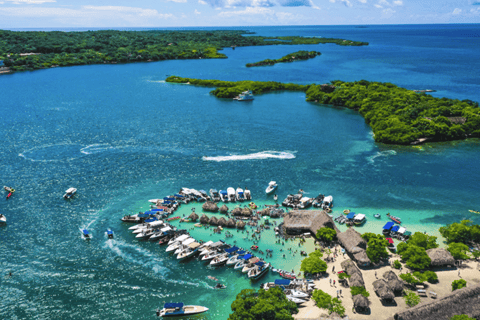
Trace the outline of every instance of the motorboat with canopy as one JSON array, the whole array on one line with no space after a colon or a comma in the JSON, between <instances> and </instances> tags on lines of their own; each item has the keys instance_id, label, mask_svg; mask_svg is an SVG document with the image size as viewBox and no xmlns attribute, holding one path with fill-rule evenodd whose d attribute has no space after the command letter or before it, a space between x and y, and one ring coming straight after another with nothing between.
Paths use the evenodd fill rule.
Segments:
<instances>
[{"instance_id":1,"label":"motorboat with canopy","mask_svg":"<svg viewBox=\"0 0 480 320\"><path fill-rule=\"evenodd\" d=\"M203 306L189 305L185 305L181 302L179 303L165 303L162 310L157 309L157 316L162 317L174 317L192 315L203 313L209 310L209 309Z\"/></svg>"}]
</instances>

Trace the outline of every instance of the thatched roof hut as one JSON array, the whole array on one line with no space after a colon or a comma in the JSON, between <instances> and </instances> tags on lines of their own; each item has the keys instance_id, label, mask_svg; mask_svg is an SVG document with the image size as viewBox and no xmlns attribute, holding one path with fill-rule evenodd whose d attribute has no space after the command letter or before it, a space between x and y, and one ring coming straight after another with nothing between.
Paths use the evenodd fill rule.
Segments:
<instances>
[{"instance_id":1,"label":"thatched roof hut","mask_svg":"<svg viewBox=\"0 0 480 320\"><path fill-rule=\"evenodd\" d=\"M316 210L300 211L294 210L296 211L291 211L284 216L284 226L287 233L291 235L296 235L308 232L315 234L320 228L324 227L328 227L335 230L338 234L339 232L332 218L328 214L320 210Z\"/></svg>"},{"instance_id":2,"label":"thatched roof hut","mask_svg":"<svg viewBox=\"0 0 480 320\"><path fill-rule=\"evenodd\" d=\"M237 207L238 208L234 208L232 212L231 211L232 215L237 216L242 215L242 209Z\"/></svg>"},{"instance_id":3,"label":"thatched roof hut","mask_svg":"<svg viewBox=\"0 0 480 320\"><path fill-rule=\"evenodd\" d=\"M388 285L392 290L395 294L399 294L399 293L403 292L403 286L404 286L402 281L398 279L397 275L394 272L390 270L384 273L383 276L387 282Z\"/></svg>"},{"instance_id":4,"label":"thatched roof hut","mask_svg":"<svg viewBox=\"0 0 480 320\"><path fill-rule=\"evenodd\" d=\"M366 254L367 243L355 229L350 228L343 232L336 235L340 243L349 255L351 257L361 266L367 266L371 264L370 260Z\"/></svg>"},{"instance_id":5,"label":"thatched roof hut","mask_svg":"<svg viewBox=\"0 0 480 320\"><path fill-rule=\"evenodd\" d=\"M221 206L219 210L221 214L222 213L224 214L228 212L228 208L225 204Z\"/></svg>"},{"instance_id":6,"label":"thatched roof hut","mask_svg":"<svg viewBox=\"0 0 480 320\"><path fill-rule=\"evenodd\" d=\"M236 225L234 220L231 218L227 221L226 226L226 227L231 228L235 228Z\"/></svg>"},{"instance_id":7,"label":"thatched roof hut","mask_svg":"<svg viewBox=\"0 0 480 320\"><path fill-rule=\"evenodd\" d=\"M218 219L218 226L226 226L227 222L227 221L224 217L220 217L222 218Z\"/></svg>"},{"instance_id":8,"label":"thatched roof hut","mask_svg":"<svg viewBox=\"0 0 480 320\"><path fill-rule=\"evenodd\" d=\"M350 277L349 282L351 286L360 286L365 287L365 285L362 274L360 270L355 264L352 260L348 259L350 260L346 260L341 263L341 266Z\"/></svg>"},{"instance_id":9,"label":"thatched roof hut","mask_svg":"<svg viewBox=\"0 0 480 320\"><path fill-rule=\"evenodd\" d=\"M384 279L379 279L373 282L374 289L376 293L382 300L386 301L390 301L394 300L395 296L394 292L393 291L387 283L388 282Z\"/></svg>"},{"instance_id":10,"label":"thatched roof hut","mask_svg":"<svg viewBox=\"0 0 480 320\"><path fill-rule=\"evenodd\" d=\"M214 212L218 212L219 210L219 209L216 203L211 201L208 201L203 204L202 209L205 211Z\"/></svg>"},{"instance_id":11,"label":"thatched roof hut","mask_svg":"<svg viewBox=\"0 0 480 320\"><path fill-rule=\"evenodd\" d=\"M258 211L258 214L261 216L270 216L271 209L269 208L265 208L265 209Z\"/></svg>"},{"instance_id":12,"label":"thatched roof hut","mask_svg":"<svg viewBox=\"0 0 480 320\"><path fill-rule=\"evenodd\" d=\"M238 221L236 226L238 227L236 228L243 229L245 226L247 224L243 221Z\"/></svg>"},{"instance_id":13,"label":"thatched roof hut","mask_svg":"<svg viewBox=\"0 0 480 320\"><path fill-rule=\"evenodd\" d=\"M212 218L211 216L209 223L210 225L217 226L218 224L218 220L214 215Z\"/></svg>"},{"instance_id":14,"label":"thatched roof hut","mask_svg":"<svg viewBox=\"0 0 480 320\"><path fill-rule=\"evenodd\" d=\"M476 284L471 286L453 291L452 293L437 300L431 301L433 302L423 303L411 308L399 312L394 315L394 320L430 320L449 319L455 315L465 314L473 318L480 319L480 284Z\"/></svg>"},{"instance_id":15,"label":"thatched roof hut","mask_svg":"<svg viewBox=\"0 0 480 320\"><path fill-rule=\"evenodd\" d=\"M360 294L358 294L352 297L352 298L354 306L356 310L367 310L369 307L370 303L368 299L364 296Z\"/></svg>"},{"instance_id":16,"label":"thatched roof hut","mask_svg":"<svg viewBox=\"0 0 480 320\"><path fill-rule=\"evenodd\" d=\"M199 216L194 212L192 212L188 218L192 221L194 222L199 219Z\"/></svg>"},{"instance_id":17,"label":"thatched roof hut","mask_svg":"<svg viewBox=\"0 0 480 320\"><path fill-rule=\"evenodd\" d=\"M278 208L276 209L271 209L270 212L270 217L274 218L278 218L282 216L284 214L284 210L282 209L278 209Z\"/></svg>"},{"instance_id":18,"label":"thatched roof hut","mask_svg":"<svg viewBox=\"0 0 480 320\"><path fill-rule=\"evenodd\" d=\"M209 217L204 214L200 217L200 223L203 224L208 224L210 220Z\"/></svg>"},{"instance_id":19,"label":"thatched roof hut","mask_svg":"<svg viewBox=\"0 0 480 320\"><path fill-rule=\"evenodd\" d=\"M436 248L432 249L426 250L427 255L430 257L432 266L438 266L453 265L455 264L455 260L451 254L445 249L443 248Z\"/></svg>"},{"instance_id":20,"label":"thatched roof hut","mask_svg":"<svg viewBox=\"0 0 480 320\"><path fill-rule=\"evenodd\" d=\"M252 211L250 208L243 208L241 214L244 216L251 216L253 212Z\"/></svg>"}]
</instances>

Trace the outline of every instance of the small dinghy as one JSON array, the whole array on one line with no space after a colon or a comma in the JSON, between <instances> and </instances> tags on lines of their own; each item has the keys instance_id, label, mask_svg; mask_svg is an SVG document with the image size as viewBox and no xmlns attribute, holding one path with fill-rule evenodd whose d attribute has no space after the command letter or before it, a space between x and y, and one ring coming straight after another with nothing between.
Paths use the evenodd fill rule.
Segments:
<instances>
[{"instance_id":1,"label":"small dinghy","mask_svg":"<svg viewBox=\"0 0 480 320\"><path fill-rule=\"evenodd\" d=\"M5 216L2 214L0 214L0 224L6 224L7 221L6 216Z\"/></svg>"},{"instance_id":2,"label":"small dinghy","mask_svg":"<svg viewBox=\"0 0 480 320\"><path fill-rule=\"evenodd\" d=\"M77 190L76 188L70 188L66 190L64 195L62 196L66 199L69 199L73 197L76 194Z\"/></svg>"},{"instance_id":3,"label":"small dinghy","mask_svg":"<svg viewBox=\"0 0 480 320\"><path fill-rule=\"evenodd\" d=\"M88 230L87 229L83 229L82 232L82 236L83 234L84 239L89 239L87 240L91 239L91 236Z\"/></svg>"},{"instance_id":4,"label":"small dinghy","mask_svg":"<svg viewBox=\"0 0 480 320\"><path fill-rule=\"evenodd\" d=\"M377 214L374 215L375 218L380 219L381 217L381 215L377 213Z\"/></svg>"},{"instance_id":5,"label":"small dinghy","mask_svg":"<svg viewBox=\"0 0 480 320\"><path fill-rule=\"evenodd\" d=\"M112 239L114 238L114 234L112 230L111 229L107 229L106 233L108 238Z\"/></svg>"},{"instance_id":6,"label":"small dinghy","mask_svg":"<svg viewBox=\"0 0 480 320\"><path fill-rule=\"evenodd\" d=\"M278 186L277 185L275 181L270 181L268 187L267 187L265 192L267 193L265 194L270 194L277 189Z\"/></svg>"},{"instance_id":7,"label":"small dinghy","mask_svg":"<svg viewBox=\"0 0 480 320\"><path fill-rule=\"evenodd\" d=\"M181 302L179 303L165 303L163 309L159 310L158 308L156 314L160 317L173 317L193 315L203 313L209 310L208 308L202 306L190 305L185 305Z\"/></svg>"}]
</instances>

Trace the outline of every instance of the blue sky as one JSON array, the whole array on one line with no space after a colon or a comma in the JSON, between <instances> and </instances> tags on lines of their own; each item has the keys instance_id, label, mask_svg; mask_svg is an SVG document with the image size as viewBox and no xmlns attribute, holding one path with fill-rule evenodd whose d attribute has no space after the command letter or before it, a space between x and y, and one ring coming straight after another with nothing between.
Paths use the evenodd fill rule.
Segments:
<instances>
[{"instance_id":1,"label":"blue sky","mask_svg":"<svg viewBox=\"0 0 480 320\"><path fill-rule=\"evenodd\" d=\"M6 29L13 28L111 27L170 27L193 26L242 26L265 25L339 25L362 24L410 24L441 23L480 23L480 0L138 0L134 1L116 0L0 0L0 28Z\"/></svg>"}]
</instances>

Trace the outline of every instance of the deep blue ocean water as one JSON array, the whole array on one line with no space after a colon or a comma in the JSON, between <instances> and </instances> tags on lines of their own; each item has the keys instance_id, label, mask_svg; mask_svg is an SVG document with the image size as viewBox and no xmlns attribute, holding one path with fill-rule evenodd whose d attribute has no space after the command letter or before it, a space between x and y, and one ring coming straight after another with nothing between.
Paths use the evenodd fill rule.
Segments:
<instances>
[{"instance_id":1,"label":"deep blue ocean water","mask_svg":"<svg viewBox=\"0 0 480 320\"><path fill-rule=\"evenodd\" d=\"M257 200L268 201L263 191L270 180L278 181L280 198L301 188L313 196L321 192L334 195L335 209L356 208L365 212L398 212L411 231L469 218L480 221L469 209L479 210L480 141L476 139L411 147L377 144L362 117L353 111L305 102L304 93L274 93L256 96L254 102L242 103L209 96L210 89L163 82L167 75L224 80L269 80L300 83L323 83L337 79L348 81L362 80L389 82L411 89L436 89L435 96L480 101L479 59L480 25L421 25L417 26L373 26L358 28L354 26L244 27L265 36L288 35L335 37L370 42L366 47L342 47L330 44L318 45L248 47L223 50L229 59L154 62L119 65L97 65L60 68L0 76L1 151L0 172L1 182L18 190L10 200L0 200L0 212L7 216L9 225L0 227L0 319L151 319L163 301L178 301L209 306L205 319L227 319L234 296L243 288L258 287L230 269L208 270L196 261L179 264L156 245L137 241L118 218L148 208L147 200L171 194L183 187L202 189L248 186ZM244 64L270 58L278 58L297 50L318 50L322 56L307 61L256 68L246 68ZM212 290L206 275L214 275L228 285L227 291ZM68 202L62 198L63 192L71 186L78 188L78 198ZM94 237L90 242L82 241L79 230L88 225ZM115 241L106 240L103 233L110 226L116 233Z\"/></svg>"}]
</instances>

